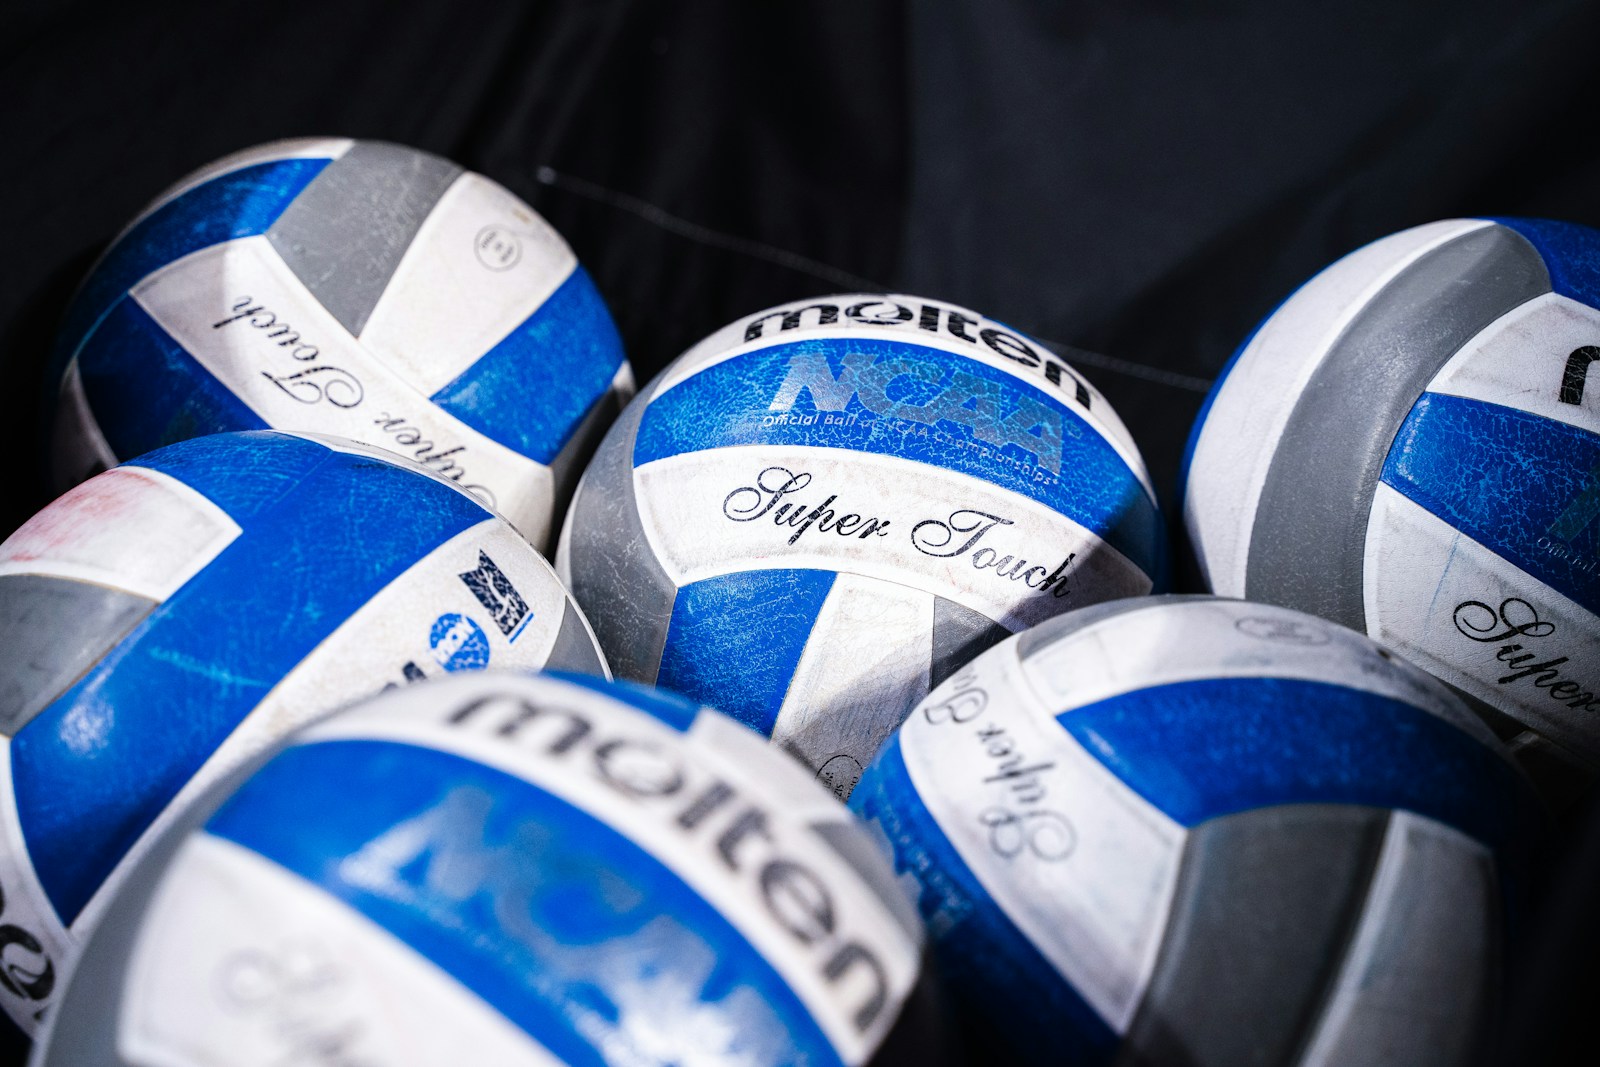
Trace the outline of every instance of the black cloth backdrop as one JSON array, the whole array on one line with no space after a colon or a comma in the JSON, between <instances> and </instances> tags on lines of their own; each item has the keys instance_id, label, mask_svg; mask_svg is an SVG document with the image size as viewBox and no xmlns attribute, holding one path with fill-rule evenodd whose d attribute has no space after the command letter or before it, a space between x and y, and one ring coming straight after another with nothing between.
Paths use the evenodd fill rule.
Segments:
<instances>
[{"instance_id":1,"label":"black cloth backdrop","mask_svg":"<svg viewBox=\"0 0 1600 1067\"><path fill-rule=\"evenodd\" d=\"M1534 214L1600 225L1595 59L1600 5L1579 0L1426 0L1325 5L1254 0L946 0L757 4L728 0L572 0L525 6L496 1L118 5L14 0L0 14L0 390L1 534L45 503L40 418L44 356L70 293L96 254L141 205L190 169L237 148L280 137L322 133L387 139L432 150L497 179L527 199L567 236L607 297L642 382L696 339L736 316L782 300L849 289L896 289L967 304L1054 344L1088 349L1070 357L1109 397L1140 442L1171 517L1182 444L1207 387L1248 329L1312 272L1356 246L1408 225L1460 214ZM1545 896L1523 923L1505 1039L1505 1063L1593 1062L1589 962L1600 945L1600 807L1591 802L1568 816Z\"/></svg>"}]
</instances>

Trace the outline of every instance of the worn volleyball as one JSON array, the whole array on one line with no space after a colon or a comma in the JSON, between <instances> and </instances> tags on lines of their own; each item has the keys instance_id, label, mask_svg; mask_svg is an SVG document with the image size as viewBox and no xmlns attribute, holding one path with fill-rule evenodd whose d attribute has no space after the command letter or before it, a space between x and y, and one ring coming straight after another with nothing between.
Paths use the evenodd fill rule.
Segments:
<instances>
[{"instance_id":1,"label":"worn volleyball","mask_svg":"<svg viewBox=\"0 0 1600 1067\"><path fill-rule=\"evenodd\" d=\"M1600 516L1600 398L1588 372L1600 349L1600 233L1571 224L1525 219L1456 219L1409 229L1359 249L1313 278L1260 325L1214 390L1193 434L1184 503L1186 527L1212 590L1307 610L1367 632L1463 691L1517 746L1554 744L1580 761L1600 766Z\"/></svg>"},{"instance_id":2,"label":"worn volleyball","mask_svg":"<svg viewBox=\"0 0 1600 1067\"><path fill-rule=\"evenodd\" d=\"M479 672L391 692L307 729L137 872L92 935L35 1064L187 1063L239 1067L301 1061L309 1047L342 1063L523 1065L628 1063L851 1064L939 1060L939 1018L923 1014L921 931L884 861L849 812L784 755L719 713L641 687L563 676Z\"/></svg>"},{"instance_id":3,"label":"worn volleyball","mask_svg":"<svg viewBox=\"0 0 1600 1067\"><path fill-rule=\"evenodd\" d=\"M856 294L798 303L747 316L710 336L675 361L636 398L610 430L580 484L558 548L557 568L587 613L618 675L661 685L720 708L794 752L844 796L880 743L927 691L982 649L1012 633L1082 604L1148 592L1164 578L1162 524L1137 447L1103 396L1045 346L966 309L913 296Z\"/></svg>"},{"instance_id":4,"label":"worn volleyball","mask_svg":"<svg viewBox=\"0 0 1600 1067\"><path fill-rule=\"evenodd\" d=\"M1230 1065L1457 1065L1479 1062L1493 1035L1506 905L1525 828L1536 825L1526 784L1487 729L1444 686L1359 633L1284 608L1204 597L1154 597L1093 607L1045 623L985 653L928 696L866 771L849 804L872 823L916 897L940 964L979 1048L1008 1048L1011 1062Z\"/></svg>"},{"instance_id":5,"label":"worn volleyball","mask_svg":"<svg viewBox=\"0 0 1600 1067\"><path fill-rule=\"evenodd\" d=\"M62 326L50 383L56 400L51 462L58 491L126 458L205 433L272 428L336 434L394 451L454 480L504 516L542 550L587 456L634 386L615 327L590 278L560 236L526 204L492 180L425 152L388 143L322 138L281 141L237 152L193 173L163 193L115 240L85 280Z\"/></svg>"},{"instance_id":6,"label":"worn volleyball","mask_svg":"<svg viewBox=\"0 0 1600 1067\"><path fill-rule=\"evenodd\" d=\"M0 838L0 910L6 961L0 1006L27 1031L50 1005L78 930L104 905L123 870L205 785L308 719L354 698L432 675L490 666L555 667L605 674L592 634L548 565L510 526L452 483L366 445L261 431L205 437L164 448L94 477L51 504L0 545Z\"/></svg>"}]
</instances>

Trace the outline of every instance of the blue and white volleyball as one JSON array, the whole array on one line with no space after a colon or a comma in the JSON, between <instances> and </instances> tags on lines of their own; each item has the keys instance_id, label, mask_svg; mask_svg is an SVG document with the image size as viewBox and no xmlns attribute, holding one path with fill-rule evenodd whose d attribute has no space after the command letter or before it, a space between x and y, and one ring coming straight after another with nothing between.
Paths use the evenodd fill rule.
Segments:
<instances>
[{"instance_id":1,"label":"blue and white volleyball","mask_svg":"<svg viewBox=\"0 0 1600 1067\"><path fill-rule=\"evenodd\" d=\"M343 139L300 139L247 149L200 169L161 194L112 244L81 287L62 328L51 385L59 397L51 445L54 477L61 490L120 460L206 433L272 428L338 435L394 451L462 484L544 550L588 453L634 387L609 311L566 242L530 207L497 183L431 154L391 144Z\"/></svg>"},{"instance_id":2,"label":"blue and white volleyball","mask_svg":"<svg viewBox=\"0 0 1600 1067\"><path fill-rule=\"evenodd\" d=\"M927 690L995 641L1076 606L1148 592L1163 580L1164 544L1160 517L1138 449L1104 397L1043 345L966 309L910 296L856 294L773 308L733 323L689 350L652 382L611 428L580 484L558 547L557 568L587 612L618 675L661 685L723 709L798 755L844 796L879 745Z\"/></svg>"},{"instance_id":3,"label":"blue and white volleyball","mask_svg":"<svg viewBox=\"0 0 1600 1067\"><path fill-rule=\"evenodd\" d=\"M640 687L562 677L481 672L391 692L309 728L150 857L94 930L34 1063L44 1065L184 1063L236 1067L286 1063L547 1065L658 1064L831 1065L939 1060L939 1021L920 1012L921 928L863 828L797 764L721 714Z\"/></svg>"},{"instance_id":4,"label":"blue and white volleyball","mask_svg":"<svg viewBox=\"0 0 1600 1067\"><path fill-rule=\"evenodd\" d=\"M1046 623L983 654L923 701L867 770L849 803L880 831L930 930L936 958L980 1045L1008 1049L1015 1062L1093 1064L1317 1065L1388 1064L1442 1067L1480 1062L1494 1031L1506 899L1515 893L1519 832L1538 823L1526 782L1483 724L1443 685L1360 634L1297 611L1231 600L1162 596L1093 607Z\"/></svg>"},{"instance_id":5,"label":"blue and white volleyball","mask_svg":"<svg viewBox=\"0 0 1600 1067\"><path fill-rule=\"evenodd\" d=\"M0 1006L28 1031L50 1003L78 931L107 901L121 872L206 784L318 714L391 685L474 667L551 665L603 675L606 669L586 623L547 564L515 530L454 484L379 450L351 442L261 431L204 437L164 448L94 477L50 505L0 545L0 832L0 917L6 939Z\"/></svg>"},{"instance_id":6,"label":"blue and white volleyball","mask_svg":"<svg viewBox=\"0 0 1600 1067\"><path fill-rule=\"evenodd\" d=\"M1194 434L1184 504L1186 525L1202 569L1214 592L1298 607L1371 634L1467 694L1517 747L1555 744L1582 762L1600 764L1600 428L1600 391L1588 369L1600 355L1600 233L1558 221L1458 219L1408 229L1357 250L1310 280L1258 328L1215 388Z\"/></svg>"}]
</instances>

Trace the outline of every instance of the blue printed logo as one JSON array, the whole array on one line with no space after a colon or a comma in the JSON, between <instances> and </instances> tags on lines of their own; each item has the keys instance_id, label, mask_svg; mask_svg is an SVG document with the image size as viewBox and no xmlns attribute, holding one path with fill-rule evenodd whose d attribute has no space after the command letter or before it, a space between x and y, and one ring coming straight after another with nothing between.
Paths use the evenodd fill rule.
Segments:
<instances>
[{"instance_id":1,"label":"blue printed logo","mask_svg":"<svg viewBox=\"0 0 1600 1067\"><path fill-rule=\"evenodd\" d=\"M447 613L437 618L430 629L429 642L435 659L445 671L475 670L486 667L490 658L489 642L482 628L470 618L457 613Z\"/></svg>"},{"instance_id":2,"label":"blue printed logo","mask_svg":"<svg viewBox=\"0 0 1600 1067\"><path fill-rule=\"evenodd\" d=\"M437 946L423 954L462 961L461 977L489 1000L519 1011L522 1026L546 1042L566 1039L565 1029L634 1062L816 1063L796 1042L793 1023L774 1006L773 974L753 975L749 952L714 911L614 831L546 802L540 816L528 820L512 793L458 783L431 807L386 830L340 862L336 873L350 888L402 906L403 930L424 915L434 928L414 931ZM543 1001L543 1010L528 1007L528 999Z\"/></svg>"},{"instance_id":3,"label":"blue printed logo","mask_svg":"<svg viewBox=\"0 0 1600 1067\"><path fill-rule=\"evenodd\" d=\"M908 420L932 428L944 423L964 428L968 435L1004 451L1008 446L1032 457L1053 475L1060 475L1065 417L1061 408L1007 383L950 366L951 359L919 359L906 354L879 356L868 352L850 351L837 358L838 372L827 354L804 351L789 358L785 378L767 407L772 413L794 409L802 391L808 392L815 412L846 413L854 400L869 414ZM763 426L788 420L783 416L768 416ZM801 414L786 418L816 420L816 416Z\"/></svg>"}]
</instances>

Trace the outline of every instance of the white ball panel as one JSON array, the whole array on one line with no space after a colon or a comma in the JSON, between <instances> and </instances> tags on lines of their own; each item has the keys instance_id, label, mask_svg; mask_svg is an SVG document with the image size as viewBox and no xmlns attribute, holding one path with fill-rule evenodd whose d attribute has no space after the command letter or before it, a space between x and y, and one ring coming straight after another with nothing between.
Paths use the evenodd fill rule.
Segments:
<instances>
[{"instance_id":1,"label":"white ball panel","mask_svg":"<svg viewBox=\"0 0 1600 1067\"><path fill-rule=\"evenodd\" d=\"M1320 682L1364 691L1420 706L1488 740L1484 727L1424 673L1392 657L1362 634L1296 611L1244 601L1201 599L1157 602L1102 619L1049 643L1023 662L1023 671L1042 703L1058 712L1095 703L1136 690L1209 678L1273 677Z\"/></svg>"},{"instance_id":2,"label":"white ball panel","mask_svg":"<svg viewBox=\"0 0 1600 1067\"><path fill-rule=\"evenodd\" d=\"M1056 723L1048 707L1025 697L1031 691L1012 642L984 654L934 691L913 712L899 734L900 750L917 793L940 829L998 907L1116 1032L1127 1031L1155 966L1178 877L1186 830L1130 789Z\"/></svg>"},{"instance_id":3,"label":"white ball panel","mask_svg":"<svg viewBox=\"0 0 1600 1067\"><path fill-rule=\"evenodd\" d=\"M1363 589L1368 632L1451 684L1495 707L1514 709L1516 716L1557 742L1593 759L1600 759L1600 744L1593 730L1593 716L1600 703L1600 641L1592 613L1452 527L1390 487L1380 483L1370 512ZM1585 692L1591 700L1568 706Z\"/></svg>"},{"instance_id":4,"label":"white ball panel","mask_svg":"<svg viewBox=\"0 0 1600 1067\"><path fill-rule=\"evenodd\" d=\"M0 543L0 574L39 574L91 582L162 602L220 554L242 531L229 515L203 495L166 473L132 465L109 470L67 492Z\"/></svg>"},{"instance_id":5,"label":"white ball panel","mask_svg":"<svg viewBox=\"0 0 1600 1067\"><path fill-rule=\"evenodd\" d=\"M847 571L918 588L960 603L1016 631L1031 626L1080 601L1071 595L1055 596L1060 587L1091 590L1096 600L1149 593L1151 578L1094 534L1051 508L976 477L897 457L835 449L788 446L742 446L684 453L635 468L635 496L647 536L666 573L678 585L755 568L803 568ZM758 478L775 468L809 477L803 487L783 496L783 503L802 502L808 512L836 494L829 507L837 516L858 515L863 521L847 535L775 524L778 501L760 515ZM937 543L938 526L924 526L920 540L932 551L916 548L912 534L920 522L947 523L957 510L973 510L971 531L951 533L951 544ZM1019 578L1001 576L993 564L1009 555ZM859 536L869 518L886 525L886 535ZM934 554L959 548L985 524L992 526L964 551L947 556ZM1076 556L1049 587L1046 579L1074 552ZM788 483L788 476L772 473L766 480L776 487ZM977 512L1009 521L989 523ZM728 495L748 489L730 503Z\"/></svg>"},{"instance_id":6,"label":"white ball panel","mask_svg":"<svg viewBox=\"0 0 1600 1067\"><path fill-rule=\"evenodd\" d=\"M560 1061L438 966L353 909L248 849L205 833L196 833L180 848L150 906L125 975L118 1050L136 1067L276 1067L306 1056L308 1043L335 1049L340 1061L418 1067L458 1061L464 1035L471 1034L471 1061L507 1067L558 1067Z\"/></svg>"},{"instance_id":7,"label":"white ball panel","mask_svg":"<svg viewBox=\"0 0 1600 1067\"><path fill-rule=\"evenodd\" d=\"M461 175L441 197L420 227L361 331L361 342L426 397L455 379L540 307L577 267L576 256L553 228L504 187L470 171Z\"/></svg>"},{"instance_id":8,"label":"white ball panel","mask_svg":"<svg viewBox=\"0 0 1600 1067\"><path fill-rule=\"evenodd\" d=\"M1600 403L1563 403L1559 396L1569 353L1600 340L1600 310L1554 292L1531 299L1496 320L1457 352L1430 381L1426 390L1508 407L1600 434Z\"/></svg>"},{"instance_id":9,"label":"white ball panel","mask_svg":"<svg viewBox=\"0 0 1600 1067\"><path fill-rule=\"evenodd\" d=\"M307 290L262 236L213 245L155 271L131 290L133 298L219 382L269 424L346 437L425 463L434 454L449 454L430 466L460 475L453 478L538 543L547 538L552 489L549 470L446 414L357 340Z\"/></svg>"}]
</instances>

